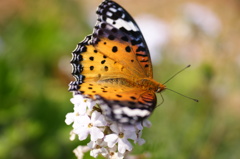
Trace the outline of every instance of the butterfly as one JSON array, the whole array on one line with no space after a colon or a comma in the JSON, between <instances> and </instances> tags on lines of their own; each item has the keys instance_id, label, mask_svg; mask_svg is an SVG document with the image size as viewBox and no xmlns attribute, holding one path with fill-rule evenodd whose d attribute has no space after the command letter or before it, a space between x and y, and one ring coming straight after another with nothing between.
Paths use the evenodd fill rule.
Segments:
<instances>
[{"instance_id":1,"label":"butterfly","mask_svg":"<svg viewBox=\"0 0 240 159\"><path fill-rule=\"evenodd\" d=\"M135 124L142 121L150 116L155 108L157 101L155 93L158 93L166 89L166 85L156 82L153 78L153 73L150 55L147 45L141 32L138 26L132 17L125 9L115 2L110 0L106 0L101 3L96 11L98 18L92 34L86 36L84 40L78 44L76 48L72 53L72 58L71 62L73 70L72 74L76 79L69 84L69 90L77 94L81 94L90 98L96 101L100 107L103 114L109 119L121 124Z\"/></svg>"}]
</instances>

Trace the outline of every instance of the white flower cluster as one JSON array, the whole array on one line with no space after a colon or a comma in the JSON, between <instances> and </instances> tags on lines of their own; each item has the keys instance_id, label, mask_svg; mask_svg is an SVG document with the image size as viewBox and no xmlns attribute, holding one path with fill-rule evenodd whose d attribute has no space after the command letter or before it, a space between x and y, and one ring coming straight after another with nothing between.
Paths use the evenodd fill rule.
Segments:
<instances>
[{"instance_id":1,"label":"white flower cluster","mask_svg":"<svg viewBox=\"0 0 240 159\"><path fill-rule=\"evenodd\" d=\"M90 133L90 142L85 146L78 146L74 151L74 152L78 159L82 159L84 154L89 151L91 156L95 158L99 155L103 156L110 159L122 159L125 155L133 149L132 145L129 141L130 138L135 143L141 145L145 143L145 140L141 138L143 127L150 127L151 125L150 121L146 120L136 125L126 126L117 124L117 123L106 120L102 114L99 108L93 100L85 97L81 95L74 95L71 101L74 105L74 112L67 114L65 122L69 125L73 123L73 129L71 132L70 140L74 140L77 135L80 141L87 139L87 138Z\"/></svg>"}]
</instances>

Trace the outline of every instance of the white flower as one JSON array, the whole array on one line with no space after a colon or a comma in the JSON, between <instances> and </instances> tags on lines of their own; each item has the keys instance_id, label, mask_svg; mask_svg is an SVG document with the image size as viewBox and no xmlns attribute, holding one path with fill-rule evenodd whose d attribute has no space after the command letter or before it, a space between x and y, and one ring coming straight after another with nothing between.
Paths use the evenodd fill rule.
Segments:
<instances>
[{"instance_id":1,"label":"white flower","mask_svg":"<svg viewBox=\"0 0 240 159\"><path fill-rule=\"evenodd\" d=\"M102 156L106 157L108 153L107 149L105 147L107 146L106 142L105 142L102 140L99 140L95 141L91 141L91 142L87 144L90 149L91 147L90 155L94 157L95 158L100 154L102 154Z\"/></svg>"},{"instance_id":2,"label":"white flower","mask_svg":"<svg viewBox=\"0 0 240 159\"><path fill-rule=\"evenodd\" d=\"M70 124L75 122L80 115L85 115L86 111L87 104L88 105L89 105L86 99L83 99L85 98L81 95L74 95L74 98L70 99L70 100L74 105L74 112L68 113L66 116L65 122L67 125L71 125Z\"/></svg>"},{"instance_id":3,"label":"white flower","mask_svg":"<svg viewBox=\"0 0 240 159\"><path fill-rule=\"evenodd\" d=\"M70 101L75 105L73 106L80 105L84 102L84 96L82 95L76 95L74 94L73 98L70 99Z\"/></svg>"},{"instance_id":4,"label":"white flower","mask_svg":"<svg viewBox=\"0 0 240 159\"><path fill-rule=\"evenodd\" d=\"M95 103L92 99L84 97L85 96L79 95L74 95L74 99L73 97L70 101L74 104L74 112L68 113L66 116L65 122L67 125L71 125L70 124L75 122L79 116L85 115L87 110L90 111L91 111L93 107L95 104Z\"/></svg>"},{"instance_id":5,"label":"white flower","mask_svg":"<svg viewBox=\"0 0 240 159\"><path fill-rule=\"evenodd\" d=\"M74 104L74 112L77 112L81 114L85 114L86 112L86 108L91 111L93 107L95 104L95 103L92 99L84 97L85 96L79 95L74 95L74 97L69 100Z\"/></svg>"},{"instance_id":6,"label":"white flower","mask_svg":"<svg viewBox=\"0 0 240 159\"><path fill-rule=\"evenodd\" d=\"M79 146L75 149L73 150L75 151L73 151L77 157L77 159L82 159L84 155L84 153L90 150L90 148L86 146Z\"/></svg>"},{"instance_id":7,"label":"white flower","mask_svg":"<svg viewBox=\"0 0 240 159\"><path fill-rule=\"evenodd\" d=\"M121 152L116 152L117 150L117 146L112 147L114 148L109 148L108 151L108 158L111 159L123 159L124 158L124 154L120 153Z\"/></svg>"},{"instance_id":8,"label":"white flower","mask_svg":"<svg viewBox=\"0 0 240 159\"><path fill-rule=\"evenodd\" d=\"M90 135L91 141L95 141L104 137L104 136L103 132L98 128L101 127L106 126L107 123L106 122L104 116L100 113L96 111L95 110L92 114L91 119L86 115L82 116L79 116L78 120L73 124L74 132L74 133L78 134L79 140L85 140L87 137L89 133Z\"/></svg>"},{"instance_id":9,"label":"white flower","mask_svg":"<svg viewBox=\"0 0 240 159\"><path fill-rule=\"evenodd\" d=\"M137 140L134 141L135 144L138 143L138 145L143 145L145 142L145 140L141 138L142 134L143 127L150 127L151 126L151 122L149 120L145 120L141 122L136 125L136 129L138 130L137 133Z\"/></svg>"},{"instance_id":10,"label":"white flower","mask_svg":"<svg viewBox=\"0 0 240 159\"><path fill-rule=\"evenodd\" d=\"M79 114L77 114L73 112L72 113L68 113L66 116L65 122L68 126L69 125L74 122L78 115Z\"/></svg>"},{"instance_id":11,"label":"white flower","mask_svg":"<svg viewBox=\"0 0 240 159\"><path fill-rule=\"evenodd\" d=\"M144 120L142 123L142 124L144 127L148 127L148 128L152 126L152 123L148 120Z\"/></svg>"},{"instance_id":12,"label":"white flower","mask_svg":"<svg viewBox=\"0 0 240 159\"><path fill-rule=\"evenodd\" d=\"M138 129L136 130L143 130L143 127L149 127L147 128L151 127L151 122L150 121L146 119L147 120L143 120L143 121L136 124L135 127L136 129L134 130Z\"/></svg>"},{"instance_id":13,"label":"white flower","mask_svg":"<svg viewBox=\"0 0 240 159\"><path fill-rule=\"evenodd\" d=\"M137 134L137 138L134 142L135 144L138 143L138 145L143 145L145 142L145 140L141 138L142 134L142 132L140 129L139 132Z\"/></svg>"},{"instance_id":14,"label":"white flower","mask_svg":"<svg viewBox=\"0 0 240 159\"><path fill-rule=\"evenodd\" d=\"M97 103L93 100L89 98L86 98L86 104L89 110L91 111L96 104Z\"/></svg>"},{"instance_id":15,"label":"white flower","mask_svg":"<svg viewBox=\"0 0 240 159\"><path fill-rule=\"evenodd\" d=\"M125 129L124 131L124 128L115 124L112 124L110 127L110 128L113 132L114 133L105 136L104 141L107 142L108 146L108 147L113 148L118 142L118 152L124 154L126 150L130 151L132 150L132 146L128 139L136 140L137 138L136 133L133 133L132 128L129 130Z\"/></svg>"},{"instance_id":16,"label":"white flower","mask_svg":"<svg viewBox=\"0 0 240 159\"><path fill-rule=\"evenodd\" d=\"M70 139L71 141L75 140L76 135L72 130L70 133Z\"/></svg>"},{"instance_id":17,"label":"white flower","mask_svg":"<svg viewBox=\"0 0 240 159\"><path fill-rule=\"evenodd\" d=\"M74 140L77 135L80 141L87 139L88 135L90 134L91 143L90 141L86 146L80 146L75 149L74 152L78 159L82 159L85 152L90 151L90 155L95 158L100 154L105 158L114 159L123 159L126 154L127 153L132 150L132 144L127 140L131 139L134 140L135 145L137 142L140 146L146 141L141 138L142 132L144 126L151 126L150 122L146 120L136 125L128 125L130 126L119 125L110 121L106 121L104 116L99 112L97 110L93 110L95 103L92 99L85 97L81 95L74 95L74 98L71 99L71 101L74 105L74 112L68 113L65 120L66 124L70 125L72 123L73 130L70 133L70 140Z\"/></svg>"}]
</instances>

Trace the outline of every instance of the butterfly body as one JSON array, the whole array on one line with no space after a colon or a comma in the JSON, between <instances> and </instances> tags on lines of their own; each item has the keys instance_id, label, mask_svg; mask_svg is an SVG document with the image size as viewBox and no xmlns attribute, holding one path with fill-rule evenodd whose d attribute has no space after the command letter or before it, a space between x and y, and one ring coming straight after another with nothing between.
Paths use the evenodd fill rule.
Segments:
<instances>
[{"instance_id":1,"label":"butterfly body","mask_svg":"<svg viewBox=\"0 0 240 159\"><path fill-rule=\"evenodd\" d=\"M98 16L98 20L96 25L92 34L86 37L83 41L78 44L76 49L73 52L73 56L71 63L73 67L73 71L72 73L76 80L70 83L70 87L69 90L96 100L105 116L112 120L122 124L135 124L150 116L156 105L156 94L162 91L166 88L163 84L156 82L153 78L151 59L146 43L136 23L126 10L113 1L105 0L98 8L97 12Z\"/></svg>"}]
</instances>

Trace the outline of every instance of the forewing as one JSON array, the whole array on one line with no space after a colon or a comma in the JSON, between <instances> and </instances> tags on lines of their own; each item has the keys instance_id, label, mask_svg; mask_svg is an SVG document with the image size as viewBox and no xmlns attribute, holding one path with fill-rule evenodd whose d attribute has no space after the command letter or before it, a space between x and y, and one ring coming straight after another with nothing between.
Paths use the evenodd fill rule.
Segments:
<instances>
[{"instance_id":1,"label":"forewing","mask_svg":"<svg viewBox=\"0 0 240 159\"><path fill-rule=\"evenodd\" d=\"M124 66L128 69L132 71L133 74L142 78L147 77L152 78L152 65L150 56L149 51L143 36L138 26L134 20L126 10L116 3L112 1L105 0L99 7L97 11L98 16L98 20L93 33L92 39L92 43L97 50L110 58L115 60Z\"/></svg>"},{"instance_id":2,"label":"forewing","mask_svg":"<svg viewBox=\"0 0 240 159\"><path fill-rule=\"evenodd\" d=\"M121 81L119 80L125 81L123 80L131 79L133 75L131 71L126 69L122 64L120 64L113 59L111 59L98 51L91 45L89 44L91 40L91 36L87 36L84 40L77 45L77 47L74 51L73 50L71 63L73 68L72 73L76 80L70 83L70 87L69 90L72 91L84 91L83 87L80 90L80 85L83 83L104 83L102 82L109 83L107 82L114 83L110 81L114 79L116 85L117 84L118 85L122 83L116 83L116 80Z\"/></svg>"}]
</instances>

